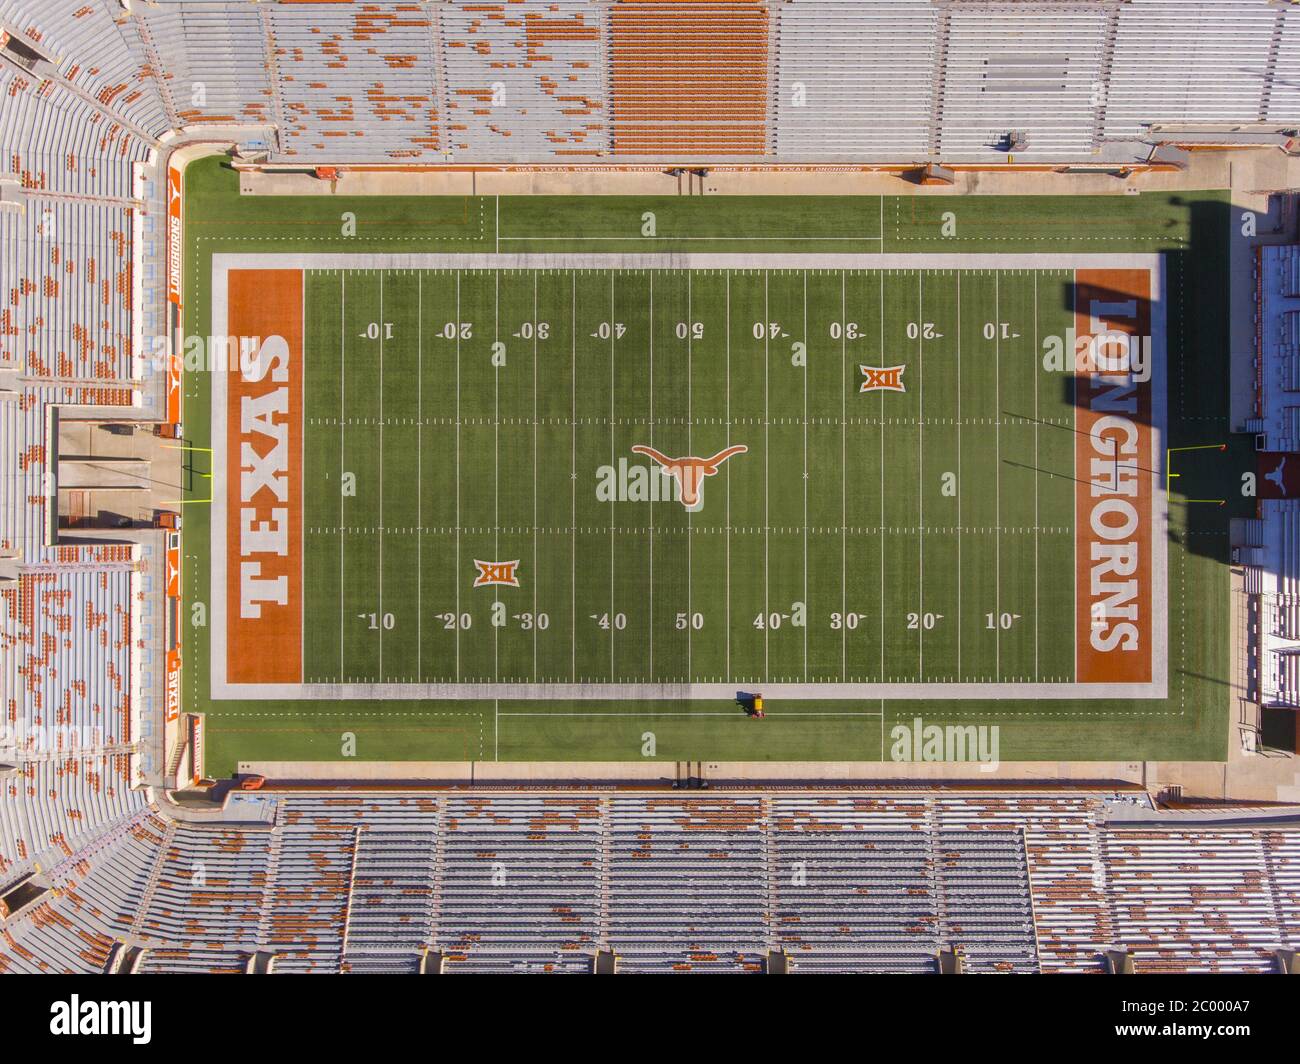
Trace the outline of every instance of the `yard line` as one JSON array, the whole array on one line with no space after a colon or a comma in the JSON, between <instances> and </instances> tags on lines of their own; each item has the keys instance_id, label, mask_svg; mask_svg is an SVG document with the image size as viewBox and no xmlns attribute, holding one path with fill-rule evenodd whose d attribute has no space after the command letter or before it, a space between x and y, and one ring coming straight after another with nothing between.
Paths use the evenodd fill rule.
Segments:
<instances>
[{"instance_id":1,"label":"yard line","mask_svg":"<svg viewBox=\"0 0 1300 1064\"><path fill-rule=\"evenodd\" d=\"M649 276L649 407L650 422L649 431L650 446L654 447L654 278L654 272L650 271ZM654 552L654 529L655 511L652 505L650 513L649 556L649 674L653 680L654 674L654 578L653 574ZM657 475L657 470L652 466L652 476Z\"/></svg>"},{"instance_id":2,"label":"yard line","mask_svg":"<svg viewBox=\"0 0 1300 1064\"><path fill-rule=\"evenodd\" d=\"M880 577L880 673L881 683L886 681L885 660L885 580L886 574L885 537L880 536L881 554ZM880 434L880 449L879 472L880 486L881 528L886 527L885 492L885 431L883 424L885 405L885 393L882 389L880 393L880 404L882 423ZM879 273L880 291L880 337L879 348L881 364L885 363L885 315L886 311L885 292L885 274L883 270Z\"/></svg>"},{"instance_id":3,"label":"yard line","mask_svg":"<svg viewBox=\"0 0 1300 1064\"><path fill-rule=\"evenodd\" d=\"M804 648L804 680L808 678L808 575L808 403L807 328L807 270L802 273L803 291L803 321L802 338L804 345L803 386L803 592L805 619L803 638Z\"/></svg>"},{"instance_id":4,"label":"yard line","mask_svg":"<svg viewBox=\"0 0 1300 1064\"><path fill-rule=\"evenodd\" d=\"M614 290L615 286L615 272L611 269L609 273L610 279L609 329L610 343L610 462L611 468L615 468L615 364L614 360L615 316ZM615 681L615 594L615 522L616 508L612 499L610 505L610 600L609 629L610 666L609 679L611 683Z\"/></svg>"},{"instance_id":5,"label":"yard line","mask_svg":"<svg viewBox=\"0 0 1300 1064\"><path fill-rule=\"evenodd\" d=\"M423 538L422 501L422 341L422 271L417 271L417 474L417 532L416 536L417 556L417 664L416 677L418 683L423 681L422 662L422 542Z\"/></svg>"},{"instance_id":6,"label":"yard line","mask_svg":"<svg viewBox=\"0 0 1300 1064\"><path fill-rule=\"evenodd\" d=\"M384 494L383 445L384 411L383 402L384 368L384 316L383 293L384 270L379 272L379 311L378 330L379 352L379 496L378 600L379 642L377 674L380 681L385 680L383 661L384 638L383 581L383 555L385 536L383 510Z\"/></svg>"},{"instance_id":7,"label":"yard line","mask_svg":"<svg viewBox=\"0 0 1300 1064\"><path fill-rule=\"evenodd\" d=\"M769 291L769 271L764 269L764 357L765 361L764 384L764 624L764 679L770 676L770 569L769 557L770 537L770 503L769 480L770 434L769 402L770 398L769 331L767 324L770 320Z\"/></svg>"},{"instance_id":8,"label":"yard line","mask_svg":"<svg viewBox=\"0 0 1300 1064\"><path fill-rule=\"evenodd\" d=\"M1000 501L1000 420L1001 415L1000 388L1000 337L1001 329L1000 306L1000 273L994 269L995 289L995 408L997 415L995 422L995 526L998 530L995 542L995 679L1000 680L1001 672L1000 665L1001 617L1000 598L1001 524Z\"/></svg>"},{"instance_id":9,"label":"yard line","mask_svg":"<svg viewBox=\"0 0 1300 1064\"><path fill-rule=\"evenodd\" d=\"M1076 565L1072 580L1072 652L1073 674L1071 679L1077 681L1079 648L1078 603L1079 586ZM1069 425L1077 433L1078 382L1077 376L1069 376L1069 400L1072 408ZM1071 523L1075 540L1074 549L1077 555L1078 547L1078 494L1077 489L1070 492L1071 504ZM1077 321L1077 268L1069 271L1070 285L1069 290L1072 294L1071 323ZM1078 441L1077 435L1072 437L1073 441L1070 458L1071 468L1076 467L1078 460L1077 452ZM1077 354L1071 352L1071 358L1077 358Z\"/></svg>"},{"instance_id":10,"label":"yard line","mask_svg":"<svg viewBox=\"0 0 1300 1064\"><path fill-rule=\"evenodd\" d=\"M693 455L692 432L692 401L693 397L692 378L692 339L693 327L692 304L692 273L687 271L687 360L688 360L687 375L688 402L687 407L687 432L688 436L687 453ZM692 615L693 555L692 513L687 510L687 547L688 569L687 596L687 662L686 675L689 680L693 675Z\"/></svg>"},{"instance_id":11,"label":"yard line","mask_svg":"<svg viewBox=\"0 0 1300 1064\"><path fill-rule=\"evenodd\" d=\"M308 345L308 329L307 298L309 273L304 271L301 285L302 297L300 308L300 320L303 324L303 361L301 389L302 402L299 412L299 438L302 443L302 461L300 465L298 481L299 497L302 502L302 513L306 512L306 495L308 451L306 445L306 411L307 401L306 360L305 355ZM306 582L305 577L306 553L305 544L299 553L299 585L302 590L302 597L299 614L299 651L302 674L306 676L307 658L306 648L307 628L303 612L306 604Z\"/></svg>"},{"instance_id":12,"label":"yard line","mask_svg":"<svg viewBox=\"0 0 1300 1064\"><path fill-rule=\"evenodd\" d=\"M538 558L537 532L538 524L538 337L538 274L534 270L533 277L534 283L532 324L534 373L533 378L534 392L533 415L534 448L533 461L533 561L532 572L533 594L533 677L537 676L538 637L537 614Z\"/></svg>"},{"instance_id":13,"label":"yard line","mask_svg":"<svg viewBox=\"0 0 1300 1064\"><path fill-rule=\"evenodd\" d=\"M918 494L918 557L919 565L918 580L919 584L918 603L918 679L924 681L924 617L925 605L924 560L925 529L924 524L924 498L925 488L924 465L924 401L923 346L924 319L923 304L923 273L918 269L918 320L917 324L918 402L919 415L918 436L918 464L919 487Z\"/></svg>"},{"instance_id":14,"label":"yard line","mask_svg":"<svg viewBox=\"0 0 1300 1064\"><path fill-rule=\"evenodd\" d=\"M847 452L847 324L846 272L841 269L841 311L839 325L841 340L842 368L841 372L842 398L841 431L841 493L842 499L841 522L842 555L841 576L841 637L842 651L841 682L847 681L847 627L845 620L847 609L847 481L848 475Z\"/></svg>"},{"instance_id":15,"label":"yard line","mask_svg":"<svg viewBox=\"0 0 1300 1064\"><path fill-rule=\"evenodd\" d=\"M1033 270L1034 311L1033 315L1034 341L1031 353L1031 378L1034 384L1034 465L1036 471L1039 467L1039 422L1038 379L1037 364L1039 345L1038 300L1038 272ZM1039 478L1037 473L1034 477L1034 669L1035 680L1039 675L1039 627L1038 623L1039 611Z\"/></svg>"},{"instance_id":16,"label":"yard line","mask_svg":"<svg viewBox=\"0 0 1300 1064\"><path fill-rule=\"evenodd\" d=\"M730 573L730 469L728 465L726 477L725 589L725 652L726 674L730 678L730 637L731 633ZM731 437L730 390L730 278L731 274L728 270L725 274L725 351L726 379L724 402L728 442Z\"/></svg>"},{"instance_id":17,"label":"yard line","mask_svg":"<svg viewBox=\"0 0 1300 1064\"><path fill-rule=\"evenodd\" d=\"M460 654L460 637L462 616L460 608L460 551L461 499L460 469L461 439L460 409L461 373L460 347L461 333L461 272L458 268L456 272L456 319L454 324L456 364L456 414L455 473L456 495L455 569L454 578L456 613L454 626L455 636L456 676L458 683L461 677Z\"/></svg>"},{"instance_id":18,"label":"yard line","mask_svg":"<svg viewBox=\"0 0 1300 1064\"><path fill-rule=\"evenodd\" d=\"M500 244L499 203L500 197L498 193L494 198L494 228L495 250L498 254L500 251Z\"/></svg>"},{"instance_id":19,"label":"yard line","mask_svg":"<svg viewBox=\"0 0 1300 1064\"><path fill-rule=\"evenodd\" d=\"M570 473L571 491L571 619L571 679L576 682L576 527L576 501L577 485L576 462L576 430L577 426L576 407L576 271L571 271L571 465Z\"/></svg>"},{"instance_id":20,"label":"yard line","mask_svg":"<svg viewBox=\"0 0 1300 1064\"><path fill-rule=\"evenodd\" d=\"M957 333L956 348L957 440L957 548L956 556L957 582L957 677L959 681L962 677L961 656L962 652L962 538L961 499L964 488L961 460L962 423L961 418L961 328L960 270L955 272L956 282L956 329Z\"/></svg>"},{"instance_id":21,"label":"yard line","mask_svg":"<svg viewBox=\"0 0 1300 1064\"><path fill-rule=\"evenodd\" d=\"M340 463L339 467L340 479L339 563L340 567L339 611L339 682L345 682L345 654L344 639L345 631L344 608L345 566L345 537L343 531L347 524L345 516L345 498L342 488L342 480L345 470L346 396L346 271L340 271Z\"/></svg>"},{"instance_id":22,"label":"yard line","mask_svg":"<svg viewBox=\"0 0 1300 1064\"><path fill-rule=\"evenodd\" d=\"M494 555L494 559L500 559L499 539L500 535L499 492L500 467L499 458L500 427L499 398L499 366L494 362ZM500 271L494 271L494 345L499 342L499 293ZM494 662L494 678L500 680L499 660L499 640L500 628L493 624Z\"/></svg>"}]
</instances>

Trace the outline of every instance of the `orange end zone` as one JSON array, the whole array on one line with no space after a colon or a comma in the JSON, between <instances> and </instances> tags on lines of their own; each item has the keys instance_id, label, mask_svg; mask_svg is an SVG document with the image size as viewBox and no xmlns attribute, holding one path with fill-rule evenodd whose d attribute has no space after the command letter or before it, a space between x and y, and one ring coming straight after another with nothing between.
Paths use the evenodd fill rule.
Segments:
<instances>
[{"instance_id":1,"label":"orange end zone","mask_svg":"<svg viewBox=\"0 0 1300 1064\"><path fill-rule=\"evenodd\" d=\"M226 461L227 521L227 678L230 683L299 683L302 675L302 386L303 280L300 270L230 270L228 277L228 335L241 338L241 362L228 373ZM242 354L245 343L256 355Z\"/></svg>"},{"instance_id":2,"label":"orange end zone","mask_svg":"<svg viewBox=\"0 0 1300 1064\"><path fill-rule=\"evenodd\" d=\"M1153 680L1152 560L1154 515L1152 401L1148 339L1151 335L1151 273L1140 269L1076 270L1075 281L1075 330L1081 352L1076 356L1075 447L1076 603L1076 681L1082 683L1139 683ZM1138 345L1147 353L1146 373L1139 372Z\"/></svg>"}]
</instances>

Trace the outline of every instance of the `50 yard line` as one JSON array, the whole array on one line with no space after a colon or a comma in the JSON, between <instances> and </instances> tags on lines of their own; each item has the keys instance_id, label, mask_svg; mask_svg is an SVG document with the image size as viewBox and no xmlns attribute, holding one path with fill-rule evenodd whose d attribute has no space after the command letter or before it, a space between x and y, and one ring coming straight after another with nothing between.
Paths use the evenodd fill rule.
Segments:
<instances>
[{"instance_id":1,"label":"50 yard line","mask_svg":"<svg viewBox=\"0 0 1300 1064\"><path fill-rule=\"evenodd\" d=\"M342 479L345 469L346 399L346 271L340 271L340 280L340 442L340 496L339 551L340 580L339 595L339 671L340 683L346 680L345 670L345 535L344 530L347 524L345 513L345 496L342 490Z\"/></svg>"}]
</instances>

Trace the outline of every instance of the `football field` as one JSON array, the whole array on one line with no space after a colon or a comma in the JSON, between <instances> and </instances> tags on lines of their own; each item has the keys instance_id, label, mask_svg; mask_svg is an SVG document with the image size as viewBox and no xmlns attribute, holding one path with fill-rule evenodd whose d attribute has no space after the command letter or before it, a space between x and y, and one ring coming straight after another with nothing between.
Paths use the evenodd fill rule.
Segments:
<instances>
[{"instance_id":1,"label":"football field","mask_svg":"<svg viewBox=\"0 0 1300 1064\"><path fill-rule=\"evenodd\" d=\"M282 477L298 488L284 511L295 531L284 580L288 593L239 586L241 616L227 618L229 682L308 697L717 698L746 685L784 696L983 697L994 684L1045 697L1116 695L1112 682L1158 680L1162 648L1140 645L1146 670L1081 668L1077 643L1097 626L1094 612L1079 622L1077 485L1121 493L1145 483L1141 574L1118 600L1147 643L1158 642L1150 603L1162 590L1151 542L1154 452L1091 433L1078 409L1084 376L1042 353L1072 334L1085 286L1078 268L1021 266L1016 256L961 257L958 268L925 267L934 257L900 255L868 268L791 265L800 256L693 256L686 268L640 267L619 256L580 257L583 266L285 269L284 257L223 260L227 324L235 335L288 335L284 373L270 355L214 400L228 414L229 505L214 527L214 550L262 566L247 527L273 528L255 504L271 481L250 409L279 393L252 394L261 379L293 381L267 420L296 425ZM1127 274L1099 270L1099 257L1074 257L1111 286ZM1137 414L1136 384L1112 408ZM1077 452L1104 456L1100 482Z\"/></svg>"}]
</instances>

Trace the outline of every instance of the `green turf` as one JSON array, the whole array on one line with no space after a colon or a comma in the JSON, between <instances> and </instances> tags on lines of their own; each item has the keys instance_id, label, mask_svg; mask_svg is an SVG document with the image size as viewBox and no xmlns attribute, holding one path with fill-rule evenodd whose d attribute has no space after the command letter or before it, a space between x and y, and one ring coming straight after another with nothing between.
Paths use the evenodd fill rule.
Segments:
<instances>
[{"instance_id":1,"label":"green turf","mask_svg":"<svg viewBox=\"0 0 1300 1064\"><path fill-rule=\"evenodd\" d=\"M474 626L460 633L460 676L571 677L577 659L595 678L670 677L683 661L684 632L656 628L654 666L649 661L649 523L655 522L655 625L683 610L704 613L704 628L691 634L691 676L740 675L849 676L1025 676L1056 677L1064 667L1053 618L1070 611L1051 556L1069 537L962 534L962 579L957 582L950 533L837 533L843 511L851 528L1032 527L1033 487L1043 528L1060 485L997 458L1040 448L1034 466L1051 470L1069 462L1057 433L1017 418L1036 399L1040 418L1062 417L1059 383L1028 372L1030 344L1009 346L1006 371L975 360L993 275L962 274L963 386L955 386L955 278L949 273L889 273L855 272L852 320L896 350L920 305L945 339L923 342L925 426L878 423L881 416L916 419L923 393L858 396L852 374L817 333L836 317L834 285L809 274L809 370L799 375L749 332L755 320L779 320L786 345L802 331L802 274L771 274L763 312L761 276L731 275L736 297L729 317L716 298L723 276L694 276L688 315L683 272L656 273L654 389L648 382L649 303L642 275L615 275L615 314L638 338L614 350L615 454L648 426L653 393L656 443L723 439L729 397L733 433L767 405L770 424L705 487L705 509L689 518L675 504L598 506L588 480L570 495L568 462L575 446L585 466L606 448L610 424L572 423L573 389L539 382L581 369L576 397L589 418L609 417L609 356L585 326L604 319L609 273L582 276L577 337L560 313L575 302L569 274L503 274L499 308L493 275L459 271L477 334L460 356L462 417L462 459L480 470L456 522L448 462L452 356L409 341L409 323L443 319L449 284L420 284L421 306L387 291L416 277L386 277L384 319L406 324L385 355L384 416L431 423L384 426L384 520L378 515L377 432L342 429L365 476L348 527L568 527L575 500L581 528L598 528L575 544L508 532L481 534L482 546L526 561L537 539L536 584L511 593L510 614L547 612L547 632L486 625L487 605L462 588ZM186 330L207 332L212 252L703 251L1165 251L1169 267L1169 429L1174 446L1226 439L1226 196L1213 192L1116 197L748 198L239 197L233 172L207 159L186 171ZM1227 713L1227 508L1185 504L1175 496L1170 511L1170 698L1160 701L882 701L779 705L759 724L718 703L218 702L207 697L207 629L188 628L183 689L186 709L207 712L208 773L226 775L240 759L338 759L345 734L357 736L357 759L639 760L652 732L658 760L877 759L888 755L888 729L921 711L926 721L999 724L1003 759L1221 758ZM381 668L371 631L344 629L343 675L450 677L456 632L436 627L457 591L445 533L405 533L384 543L384 611L395 613ZM192 604L207 599L207 507L185 507L186 595ZM1174 489L1195 498L1228 494L1239 459L1196 458ZM375 602L379 545L345 546L345 602ZM990 649L979 602L1025 602L1037 551L1039 603ZM314 560L339 548L339 534L308 534L311 595L330 600L337 619L337 569ZM333 680L340 670L337 620L309 624L308 671ZM309 321L309 417L338 417L329 374L316 372L314 349L334 342ZM186 381L185 434L195 446L208 446L208 380L198 373ZM806 629L755 630L750 613L798 599L810 603ZM1035 304L1031 277L1007 278L998 318L1022 321ZM349 389L350 417L378 417L377 375L361 373ZM614 612L626 613L630 628L610 635L588 619L608 595L611 551L615 565ZM531 314L534 276L552 335L534 346L512 336ZM337 493L308 491L308 527L338 528ZM697 564L715 575L730 541L734 624L725 625L726 595L696 575ZM377 320L377 278L355 274L353 320ZM960 437L960 526L933 476L952 463ZM672 326L701 319L706 334L690 346L690 425L683 422L686 347ZM710 379L730 322L732 359L745 365L726 389ZM1062 312L1058 281L1038 275L1040 323ZM844 608L866 616L852 633L830 629L828 615L841 586ZM944 424L961 400L963 420L1004 415L1000 442L988 445L989 426ZM507 369L493 373L485 357L494 319L508 346ZM835 526L836 534L810 533L805 593L802 468L808 454L808 528ZM946 620L923 635L905 626L918 603ZM329 303L338 273L312 274L312 299ZM731 535L703 530L731 494ZM845 422L845 399L876 406L861 424ZM208 492L203 455L193 456L194 497ZM332 426L316 424L321 454L333 454ZM434 570L414 577L410 559L415 545ZM765 525L799 530L786 535L739 532ZM307 476L326 473L311 442ZM341 218L356 214L357 236L342 236ZM956 235L940 235L945 212L956 215ZM655 214L655 237L640 236L646 212ZM679 546L691 543L689 591ZM569 607L571 570L581 602ZM433 469L409 470L415 453Z\"/></svg>"},{"instance_id":2,"label":"green turf","mask_svg":"<svg viewBox=\"0 0 1300 1064\"><path fill-rule=\"evenodd\" d=\"M1073 422L1068 377L1042 368L1039 337L1069 328L1069 271L434 271L317 271L308 276L306 376L307 682L599 681L620 682L1067 682L1073 679L1073 580L1073 513ZM704 484L704 507L690 514L676 501L600 500L599 470L649 462L630 450L647 443L670 455L711 455L734 443L749 447ZM471 588L475 559L520 561L521 588ZM860 393L861 365L904 366L905 392ZM356 477L355 497L339 492L344 472Z\"/></svg>"}]
</instances>

